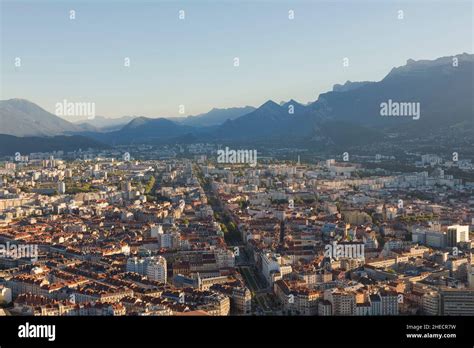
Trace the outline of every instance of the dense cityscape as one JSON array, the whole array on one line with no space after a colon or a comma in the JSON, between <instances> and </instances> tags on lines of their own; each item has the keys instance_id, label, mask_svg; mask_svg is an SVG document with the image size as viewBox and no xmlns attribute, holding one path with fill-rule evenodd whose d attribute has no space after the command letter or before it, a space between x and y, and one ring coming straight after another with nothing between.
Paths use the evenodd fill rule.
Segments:
<instances>
[{"instance_id":1,"label":"dense cityscape","mask_svg":"<svg viewBox=\"0 0 474 348\"><path fill-rule=\"evenodd\" d=\"M104 316L268 315L319 316L474 315L474 290L473 229L474 182L447 174L454 169L468 178L474 171L472 161L426 153L412 153L415 171L406 172L384 169L396 157L380 155L359 157L344 153L337 157L302 161L300 156L288 150L284 160L252 150L203 143L158 147L142 145L128 147L129 151L118 149L21 154L4 158L0 172L0 299L3 315Z\"/></svg>"},{"instance_id":2,"label":"dense cityscape","mask_svg":"<svg viewBox=\"0 0 474 348\"><path fill-rule=\"evenodd\" d=\"M52 345L79 347L197 347L228 346L347 347L427 345L473 347L474 291L474 0L403 1L235 0L218 1L186 0L0 0L0 348Z\"/></svg>"}]
</instances>

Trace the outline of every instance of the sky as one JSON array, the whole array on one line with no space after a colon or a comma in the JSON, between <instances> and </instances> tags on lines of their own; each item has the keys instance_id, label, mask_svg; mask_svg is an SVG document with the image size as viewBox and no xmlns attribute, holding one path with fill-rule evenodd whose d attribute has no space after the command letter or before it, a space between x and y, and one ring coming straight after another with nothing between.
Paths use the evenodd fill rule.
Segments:
<instances>
[{"instance_id":1,"label":"sky","mask_svg":"<svg viewBox=\"0 0 474 348\"><path fill-rule=\"evenodd\" d=\"M153 117L170 117L203 113L212 109L250 105L258 106L270 99L279 102L291 99L304 103L315 101L319 94L331 90L333 85L347 81L380 81L393 67L404 65L408 59L431 59L473 51L473 6L471 0L414 0L410 1L368 0L217 1L193 0L189 1L99 0L90 1L36 0L25 1L1 0L0 99L21 98L27 99L54 113L56 104L62 101L95 103L96 114L111 117L134 115ZM180 10L184 11L185 19L179 19ZM130 66L124 66L126 57L130 59ZM71 10L75 11L75 19L70 18ZM235 58L239 58L239 66L235 66ZM348 66L344 66L344 58L348 58ZM294 18L290 19L290 11L294 11Z\"/></svg>"}]
</instances>

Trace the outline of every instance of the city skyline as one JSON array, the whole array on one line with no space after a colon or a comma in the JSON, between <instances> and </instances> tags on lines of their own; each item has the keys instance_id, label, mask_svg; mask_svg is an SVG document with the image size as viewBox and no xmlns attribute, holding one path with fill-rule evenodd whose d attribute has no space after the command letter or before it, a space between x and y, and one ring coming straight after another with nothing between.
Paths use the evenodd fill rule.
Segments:
<instances>
[{"instance_id":1,"label":"city skyline","mask_svg":"<svg viewBox=\"0 0 474 348\"><path fill-rule=\"evenodd\" d=\"M474 1L468 0L39 0L0 0L0 347L43 343L141 346L145 343L196 346L266 344L355 346L413 343L450 346L471 344L474 313Z\"/></svg>"}]
</instances>

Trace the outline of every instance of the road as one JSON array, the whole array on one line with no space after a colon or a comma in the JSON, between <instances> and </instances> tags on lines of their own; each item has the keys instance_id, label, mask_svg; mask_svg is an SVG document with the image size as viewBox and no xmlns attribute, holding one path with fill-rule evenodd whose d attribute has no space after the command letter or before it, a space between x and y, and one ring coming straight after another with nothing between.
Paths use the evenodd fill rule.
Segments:
<instances>
[{"instance_id":1,"label":"road","mask_svg":"<svg viewBox=\"0 0 474 348\"><path fill-rule=\"evenodd\" d=\"M241 240L234 238L226 238L227 245L233 248L238 247L239 249L238 256L236 256L236 266L246 285L250 290L253 298L252 311L262 315L274 315L278 310L271 290L267 287L266 283L259 274L252 257L247 254L245 247ZM223 223L229 229L230 221L237 225L237 220L231 213L224 208L222 203L212 190L210 183L205 181L199 168L197 167L198 177L210 204L218 216L217 223Z\"/></svg>"}]
</instances>

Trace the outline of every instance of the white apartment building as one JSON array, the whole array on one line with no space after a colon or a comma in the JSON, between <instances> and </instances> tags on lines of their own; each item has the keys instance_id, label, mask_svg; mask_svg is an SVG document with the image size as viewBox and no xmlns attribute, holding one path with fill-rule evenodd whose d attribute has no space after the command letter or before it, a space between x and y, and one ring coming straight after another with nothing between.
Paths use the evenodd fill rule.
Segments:
<instances>
[{"instance_id":1,"label":"white apartment building","mask_svg":"<svg viewBox=\"0 0 474 348\"><path fill-rule=\"evenodd\" d=\"M395 292L383 292L380 294L381 302L381 315L389 316L390 315L398 315L399 313L398 302L398 294Z\"/></svg>"},{"instance_id":2,"label":"white apartment building","mask_svg":"<svg viewBox=\"0 0 474 348\"><path fill-rule=\"evenodd\" d=\"M159 235L163 234L163 230L162 225L155 225L151 227L150 234L152 238L158 238Z\"/></svg>"},{"instance_id":3,"label":"white apartment building","mask_svg":"<svg viewBox=\"0 0 474 348\"><path fill-rule=\"evenodd\" d=\"M466 316L470 316L474 315L474 289L458 289L446 288L440 291L440 315Z\"/></svg>"},{"instance_id":4,"label":"white apartment building","mask_svg":"<svg viewBox=\"0 0 474 348\"><path fill-rule=\"evenodd\" d=\"M230 250L222 249L218 249L215 253L216 263L218 268L231 268L235 267L235 257L234 253Z\"/></svg>"},{"instance_id":5,"label":"white apartment building","mask_svg":"<svg viewBox=\"0 0 474 348\"><path fill-rule=\"evenodd\" d=\"M148 257L142 258L134 257L127 260L126 268L127 272L132 272L137 273L148 276L149 279L164 283L168 282L167 281L167 263L165 258L161 256L156 256L152 257Z\"/></svg>"},{"instance_id":6,"label":"white apartment building","mask_svg":"<svg viewBox=\"0 0 474 348\"><path fill-rule=\"evenodd\" d=\"M371 310L371 315L375 316L380 315L381 315L382 311L381 299L379 294L369 295Z\"/></svg>"},{"instance_id":7,"label":"white apartment building","mask_svg":"<svg viewBox=\"0 0 474 348\"><path fill-rule=\"evenodd\" d=\"M439 313L439 294L435 291L425 293L422 297L422 305L423 313L427 315L438 315Z\"/></svg>"},{"instance_id":8,"label":"white apartment building","mask_svg":"<svg viewBox=\"0 0 474 348\"><path fill-rule=\"evenodd\" d=\"M157 281L162 283L166 283L167 281L167 263L165 258L160 256L156 258L153 261L148 264L146 273L149 279Z\"/></svg>"},{"instance_id":9,"label":"white apartment building","mask_svg":"<svg viewBox=\"0 0 474 348\"><path fill-rule=\"evenodd\" d=\"M355 294L348 292L349 293L341 292L333 292L332 295L332 301L333 315L337 315L348 316L354 315L356 311L356 301Z\"/></svg>"},{"instance_id":10,"label":"white apartment building","mask_svg":"<svg viewBox=\"0 0 474 348\"><path fill-rule=\"evenodd\" d=\"M292 272L292 267L289 265L283 265L281 256L278 254L270 252L260 253L261 261L262 273L270 286L272 286L274 282L281 279L286 275Z\"/></svg>"},{"instance_id":11,"label":"white apartment building","mask_svg":"<svg viewBox=\"0 0 474 348\"><path fill-rule=\"evenodd\" d=\"M447 246L449 247L453 247L457 245L458 243L462 242L466 242L470 240L469 237L469 226L467 225L464 226L460 225L451 225L453 226L448 226L447 233Z\"/></svg>"},{"instance_id":12,"label":"white apartment building","mask_svg":"<svg viewBox=\"0 0 474 348\"><path fill-rule=\"evenodd\" d=\"M180 245L180 238L181 236L179 232L173 232L169 233L161 233L157 235L158 242L159 248L175 249L179 247Z\"/></svg>"}]
</instances>

